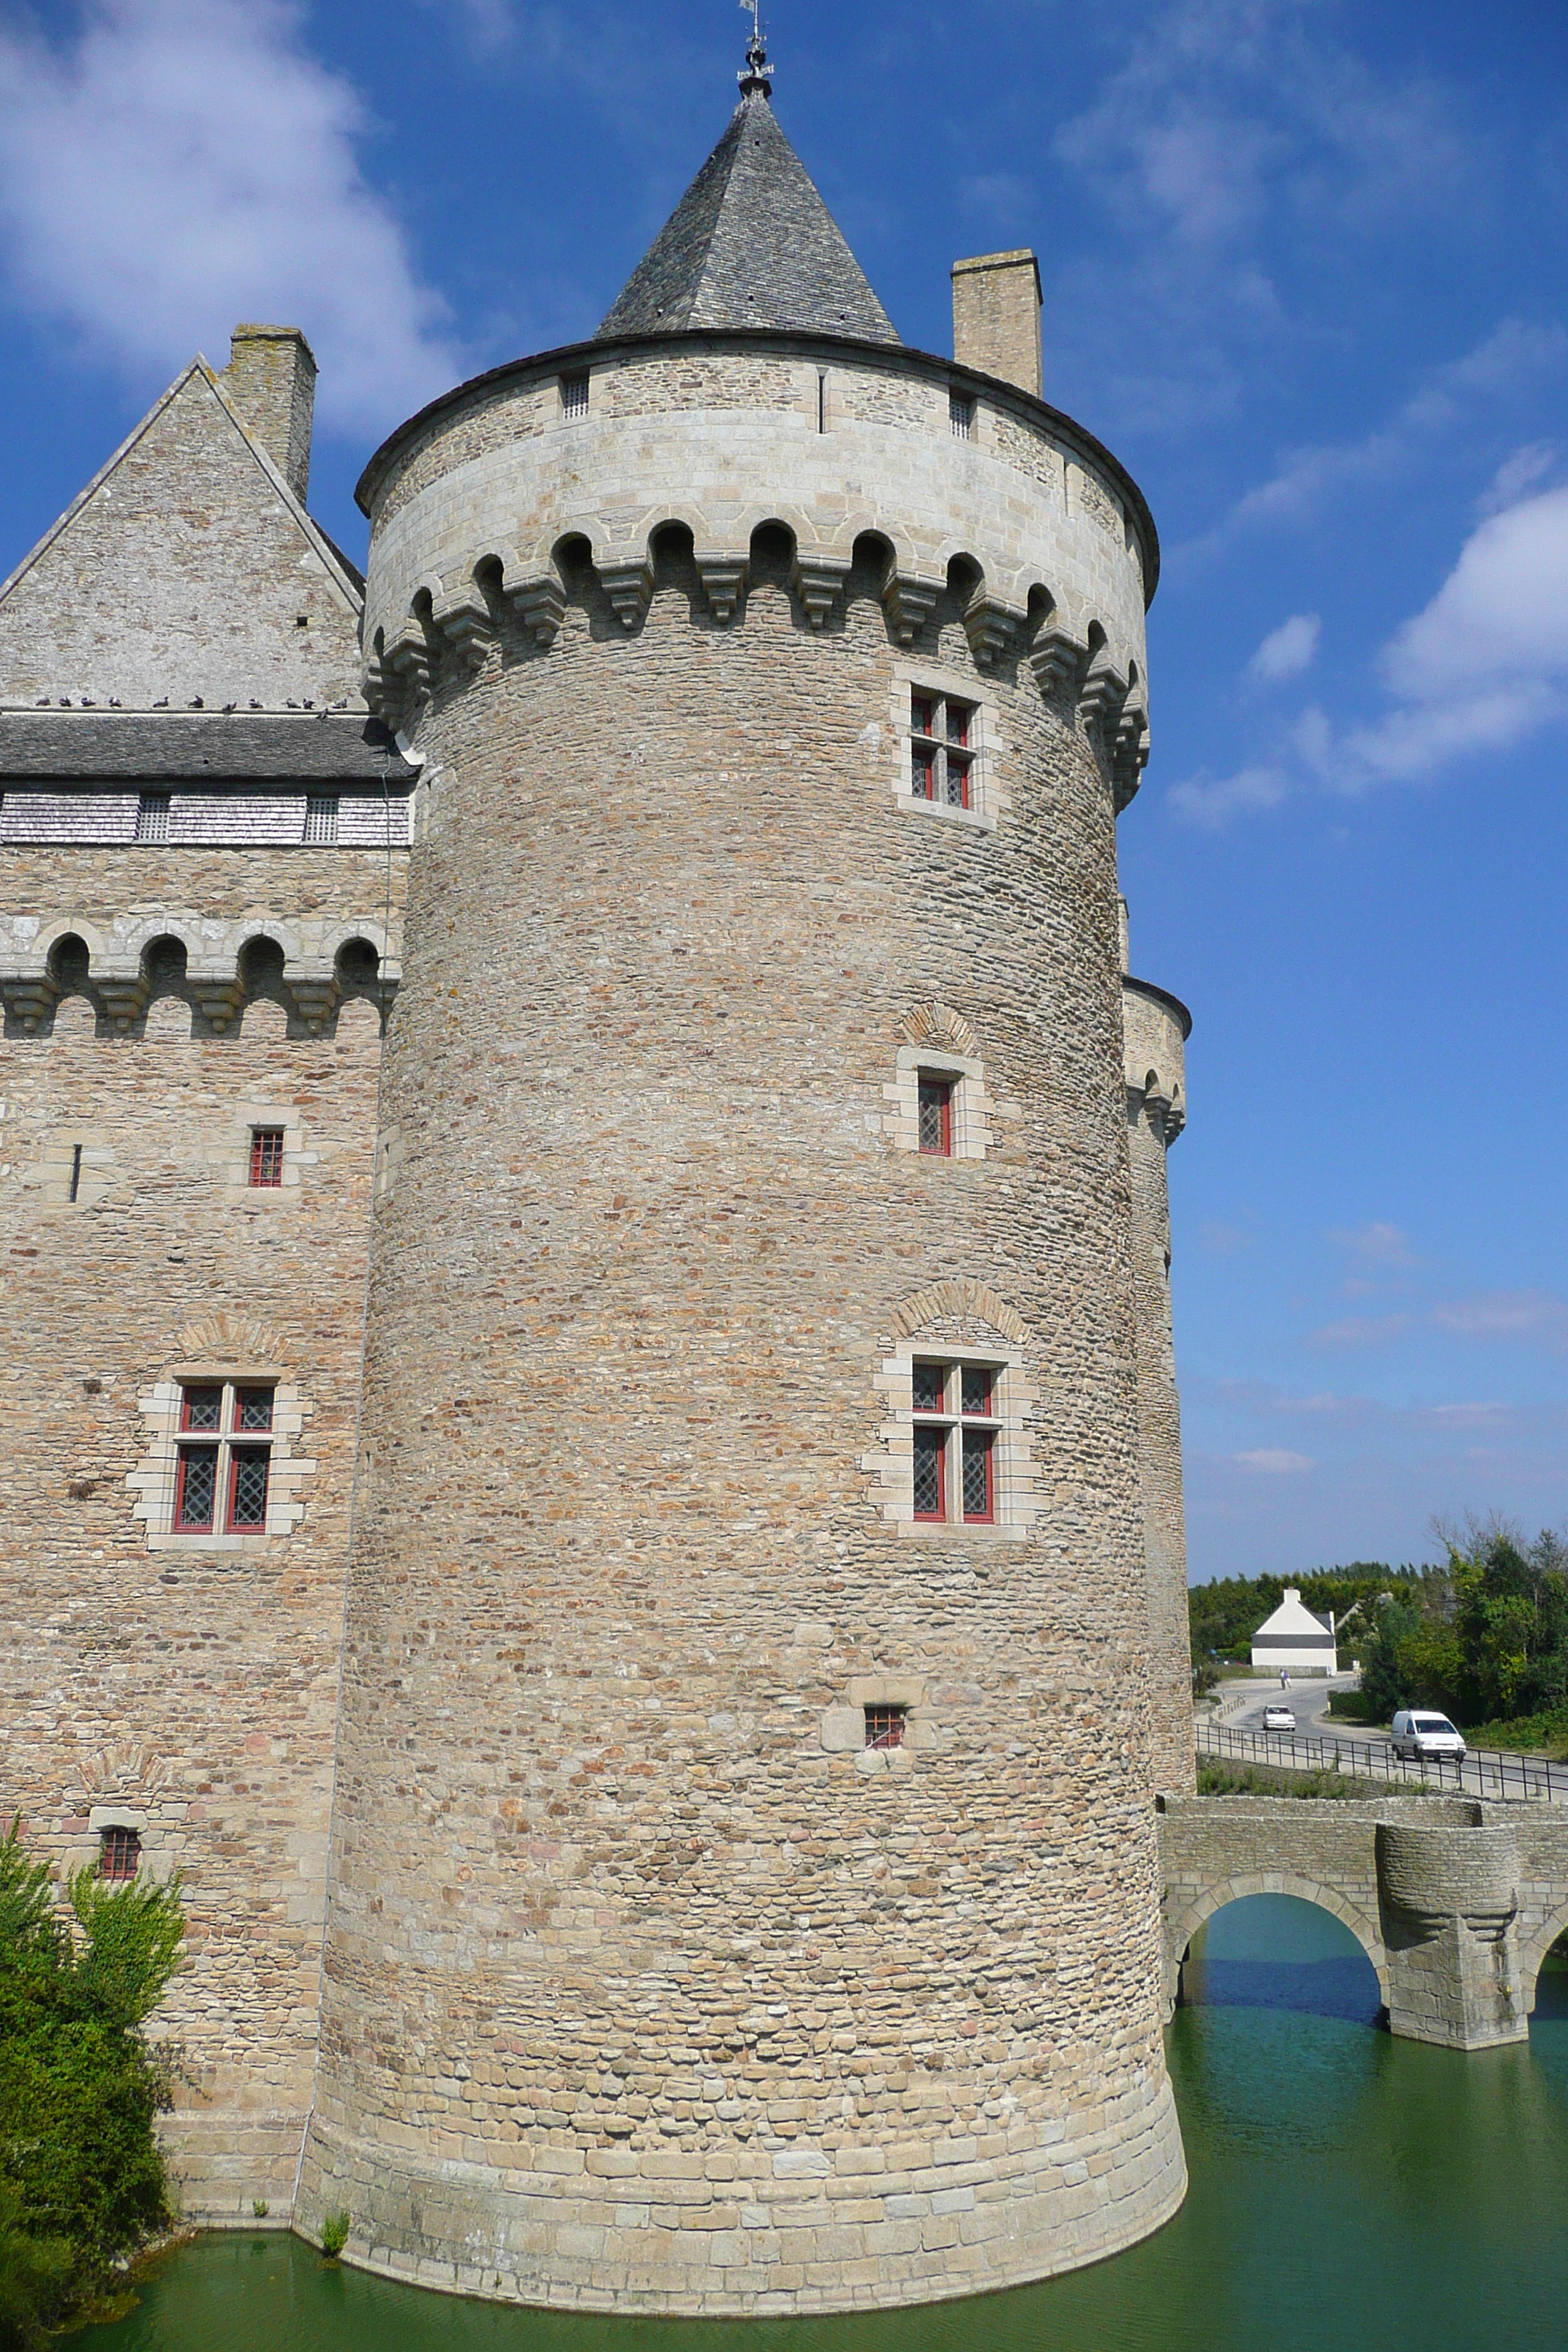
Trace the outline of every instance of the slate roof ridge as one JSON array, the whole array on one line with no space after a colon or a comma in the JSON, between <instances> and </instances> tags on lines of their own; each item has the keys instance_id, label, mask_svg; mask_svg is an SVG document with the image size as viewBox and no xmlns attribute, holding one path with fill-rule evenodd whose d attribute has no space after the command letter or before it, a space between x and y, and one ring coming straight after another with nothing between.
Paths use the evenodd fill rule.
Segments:
<instances>
[{"instance_id":1,"label":"slate roof ridge","mask_svg":"<svg viewBox=\"0 0 1568 2352\"><path fill-rule=\"evenodd\" d=\"M750 327L830 332L897 346L901 341L784 131L779 127L766 91L752 89L742 97L723 134L602 322L594 340L686 329Z\"/></svg>"},{"instance_id":2,"label":"slate roof ridge","mask_svg":"<svg viewBox=\"0 0 1568 2352\"><path fill-rule=\"evenodd\" d=\"M380 782L384 761L387 783L406 783L416 772L385 723L360 709L283 712L65 711L0 708L0 781L80 782L109 777L148 782L189 778L237 782L281 777Z\"/></svg>"}]
</instances>

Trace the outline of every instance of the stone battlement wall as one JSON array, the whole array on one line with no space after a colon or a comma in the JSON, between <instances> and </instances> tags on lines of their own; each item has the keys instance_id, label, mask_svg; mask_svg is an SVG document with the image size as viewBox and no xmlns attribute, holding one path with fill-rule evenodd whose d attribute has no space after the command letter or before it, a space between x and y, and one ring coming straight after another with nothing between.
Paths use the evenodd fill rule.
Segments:
<instances>
[{"instance_id":1,"label":"stone battlement wall","mask_svg":"<svg viewBox=\"0 0 1568 2352\"><path fill-rule=\"evenodd\" d=\"M720 626L742 612L756 530L782 525L793 540L795 593L814 626L838 611L859 542L880 551L879 594L899 643L921 642L942 595L961 579L965 627L981 667L1028 653L1043 690L1068 695L1133 764L1121 796L1130 797L1146 753L1145 576L1153 561L1116 469L1065 445L1040 405L978 378L970 439L955 439L948 411L951 371L914 354L825 343L818 362L797 338L702 338L700 350L592 346L587 412L564 412L559 368L522 368L455 395L382 454L366 476L376 541L364 624L372 700L385 709L426 679L442 645L479 660L510 614L548 644L563 606L563 561L581 545L623 626L636 627L652 593L655 537L671 524L690 533L701 606Z\"/></svg>"},{"instance_id":2,"label":"stone battlement wall","mask_svg":"<svg viewBox=\"0 0 1568 2352\"><path fill-rule=\"evenodd\" d=\"M32 1034L12 1016L0 1054L0 1307L6 1329L0 1539L7 1567L0 1614L0 1810L63 1867L93 1860L106 1822L137 1828L149 1870L184 1874L188 1952L157 2025L183 2044L193 2076L163 2127L191 2219L247 2220L258 2197L287 2213L310 2095L380 1046L378 992L349 986L314 1034L289 987L241 989L235 957L251 938L313 945L330 980L333 936L380 938L387 876L385 856L353 852L177 852L11 847L5 853L8 908L70 911L9 920L78 931L105 951L104 973L139 974L138 937L189 938L192 978L153 986L125 1029L112 1016L126 1001L65 980ZM266 1533L210 1538L170 1533L180 1377L265 1379L276 1391L275 1456ZM249 1186L250 1132L258 1125L283 1130L282 1182L269 1191ZM194 967L221 948L230 992L221 1032L206 1016ZM393 861L393 925L400 923L406 852Z\"/></svg>"}]
</instances>

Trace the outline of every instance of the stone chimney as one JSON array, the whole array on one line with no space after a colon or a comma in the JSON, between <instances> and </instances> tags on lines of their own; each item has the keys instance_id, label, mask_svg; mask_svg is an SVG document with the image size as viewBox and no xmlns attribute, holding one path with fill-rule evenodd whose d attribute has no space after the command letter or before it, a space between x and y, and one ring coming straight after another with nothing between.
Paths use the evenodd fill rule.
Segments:
<instances>
[{"instance_id":1,"label":"stone chimney","mask_svg":"<svg viewBox=\"0 0 1568 2352\"><path fill-rule=\"evenodd\" d=\"M1023 249L958 260L952 268L955 359L960 362L1017 385L1037 397L1042 396L1041 291L1037 261L1032 251Z\"/></svg>"},{"instance_id":2,"label":"stone chimney","mask_svg":"<svg viewBox=\"0 0 1568 2352\"><path fill-rule=\"evenodd\" d=\"M230 365L222 373L225 388L236 411L277 465L292 491L303 503L308 486L317 363L303 333L295 327L242 322L232 331Z\"/></svg>"}]
</instances>

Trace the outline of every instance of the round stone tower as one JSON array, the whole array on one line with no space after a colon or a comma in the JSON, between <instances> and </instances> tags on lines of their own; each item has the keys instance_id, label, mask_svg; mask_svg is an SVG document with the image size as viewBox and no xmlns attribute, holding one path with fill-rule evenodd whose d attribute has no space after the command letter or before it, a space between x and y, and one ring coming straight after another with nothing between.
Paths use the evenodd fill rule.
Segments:
<instances>
[{"instance_id":1,"label":"round stone tower","mask_svg":"<svg viewBox=\"0 0 1568 2352\"><path fill-rule=\"evenodd\" d=\"M1173 2212L1185 2179L1163 2046L1132 1188L1124 1091L1114 822L1145 756L1143 614L1158 557L1144 501L1113 457L1026 386L902 347L776 122L755 50L730 129L593 342L497 370L432 404L377 453L360 491L373 524L366 637L373 688L424 761L401 989L388 1040L337 1785L322 2050L299 2216L351 2211L350 2261L526 2302L707 2314L913 2303L1026 2281L1116 2251Z\"/></svg>"}]
</instances>

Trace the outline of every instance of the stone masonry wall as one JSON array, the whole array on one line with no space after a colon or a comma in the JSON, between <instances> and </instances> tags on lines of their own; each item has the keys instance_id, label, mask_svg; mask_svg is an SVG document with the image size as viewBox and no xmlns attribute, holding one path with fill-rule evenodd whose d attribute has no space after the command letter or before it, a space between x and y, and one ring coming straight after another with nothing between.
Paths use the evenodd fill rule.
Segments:
<instances>
[{"instance_id":1,"label":"stone masonry wall","mask_svg":"<svg viewBox=\"0 0 1568 2352\"><path fill-rule=\"evenodd\" d=\"M1191 1793L1195 1775L1180 1412L1173 1351L1167 1153L1184 1120L1184 1043L1178 1020L1163 1003L1133 981L1122 988L1128 1129L1133 1199L1133 1244L1138 1315L1141 1484L1148 1580L1151 1679L1159 1786L1175 1793Z\"/></svg>"},{"instance_id":2,"label":"stone masonry wall","mask_svg":"<svg viewBox=\"0 0 1568 2352\"><path fill-rule=\"evenodd\" d=\"M509 628L471 682L449 667L420 730L428 798L385 1087L401 1156L376 1221L318 2101L299 2212L353 2211L348 2258L452 2287L588 2307L755 2312L927 2300L1044 2274L1124 2245L1173 2210L1184 2178L1162 2048L1131 1234L1110 786L1087 740L1019 665L978 672L953 603L905 656L865 574L822 630L808 627L781 558L761 554L734 625L710 620L689 560L666 555L646 621L629 634L585 572L549 652ZM998 1527L914 1527L908 1504L910 1355L966 1349L1000 1365L1026 1455ZM928 1160L895 1145L885 1115L900 1049L940 1003L963 1017L990 1097L1013 1108L985 1159ZM910 806L896 715L922 668L986 708L989 813ZM868 1755L856 1720L868 1702L909 1707L909 1745Z\"/></svg>"},{"instance_id":3,"label":"stone masonry wall","mask_svg":"<svg viewBox=\"0 0 1568 2352\"><path fill-rule=\"evenodd\" d=\"M28 1838L64 1866L94 1860L106 1821L139 1828L148 1871L184 1874L188 1958L155 2025L183 2046L191 2077L164 2128L192 2219L249 2218L255 2198L287 2214L310 2095L380 1041L375 1007L349 1001L320 1038L291 1034L283 1003L258 999L221 1037L178 995L163 994L128 1036L97 1034L87 999L68 995L38 1035L8 1034L0 1052L0 1306L7 1341L0 1381L0 1537L5 1565L0 1629L0 1818L21 1812ZM372 852L173 853L143 849L7 851L6 905L108 924L125 907L192 908L228 919L326 904L380 921L387 862ZM174 1376L196 1370L258 1372L278 1381L277 1534L222 1539L167 1537ZM249 1128L259 1122L286 1129L285 1183L276 1192L247 1188Z\"/></svg>"}]
</instances>

